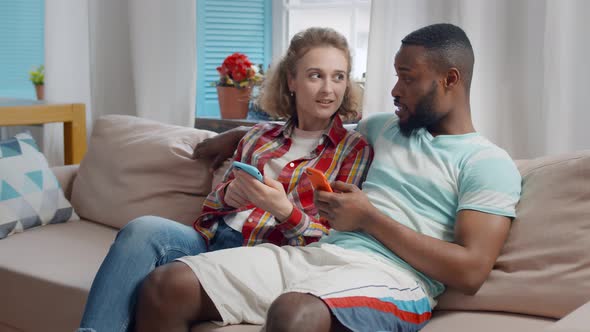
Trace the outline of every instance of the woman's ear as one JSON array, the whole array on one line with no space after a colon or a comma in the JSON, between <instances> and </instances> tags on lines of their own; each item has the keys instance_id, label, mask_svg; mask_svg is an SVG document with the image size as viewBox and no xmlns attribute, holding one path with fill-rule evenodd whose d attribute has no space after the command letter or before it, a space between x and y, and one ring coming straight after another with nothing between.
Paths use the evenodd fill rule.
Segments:
<instances>
[{"instance_id":1,"label":"woman's ear","mask_svg":"<svg viewBox=\"0 0 590 332\"><path fill-rule=\"evenodd\" d=\"M288 88L290 92L295 92L295 86L296 88L295 79L292 74L288 72L287 74L287 78Z\"/></svg>"}]
</instances>

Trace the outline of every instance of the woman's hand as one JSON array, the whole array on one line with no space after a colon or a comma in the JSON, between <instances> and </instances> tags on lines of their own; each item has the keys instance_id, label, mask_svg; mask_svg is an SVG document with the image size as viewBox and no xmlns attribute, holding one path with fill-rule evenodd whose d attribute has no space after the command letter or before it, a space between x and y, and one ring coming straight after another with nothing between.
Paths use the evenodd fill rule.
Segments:
<instances>
[{"instance_id":1,"label":"woman's hand","mask_svg":"<svg viewBox=\"0 0 590 332\"><path fill-rule=\"evenodd\" d=\"M233 169L235 178L228 186L226 191L225 200L226 204L237 208L251 203L257 207L271 213L277 220L282 221L286 219L290 216L293 209L293 204L289 201L282 184L274 179L264 176L264 184L250 175L243 171Z\"/></svg>"},{"instance_id":2,"label":"woman's hand","mask_svg":"<svg viewBox=\"0 0 590 332\"><path fill-rule=\"evenodd\" d=\"M235 208L239 208L251 204L246 195L241 188L243 187L243 184L240 184L236 177L228 184L225 190L224 200L225 204Z\"/></svg>"}]
</instances>

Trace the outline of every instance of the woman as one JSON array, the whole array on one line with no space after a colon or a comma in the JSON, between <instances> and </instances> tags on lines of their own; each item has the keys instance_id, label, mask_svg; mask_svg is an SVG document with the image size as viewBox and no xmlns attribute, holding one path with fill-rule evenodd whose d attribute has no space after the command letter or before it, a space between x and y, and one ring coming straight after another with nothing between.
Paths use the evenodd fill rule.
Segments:
<instances>
[{"instance_id":1,"label":"woman","mask_svg":"<svg viewBox=\"0 0 590 332\"><path fill-rule=\"evenodd\" d=\"M128 328L134 311L137 288L150 273L142 288L142 298L147 299L167 292L153 292L176 273L165 264L177 258L194 255L208 251L267 242L278 244L303 245L316 241L328 231L328 225L320 219L313 201L313 192L310 181L303 175L306 167L314 167L324 172L327 178L360 185L365 176L373 154L369 144L357 133L344 130L340 117L355 117L357 107L350 80L351 58L346 39L332 29L310 28L294 36L287 52L276 67L269 71L260 93L259 103L266 112L289 119L284 125L262 124L255 126L241 141L233 158L257 167L264 175L264 184L244 172L232 170L227 172L221 184L208 196L203 208L203 213L195 223L196 234L193 229L158 217L142 217L133 221L121 230L93 282L81 326L99 331L113 331ZM139 305L138 316L142 309Z\"/></svg>"},{"instance_id":2,"label":"woman","mask_svg":"<svg viewBox=\"0 0 590 332\"><path fill-rule=\"evenodd\" d=\"M280 245L304 245L317 240L328 231L328 225L318 220L310 184L305 177L303 170L309 166L323 171L329 179L359 184L370 159L371 151L366 142L356 133L349 133L342 126L339 115L349 118L357 116L351 95L350 68L350 56L343 37L332 30L315 28L294 36L287 54L276 67L271 70L262 88L259 103L267 113L288 119L285 125L264 123L255 126L241 141L234 156L235 160L256 166L265 176L264 184L241 172L228 171L223 183L210 195L204 205L203 214L194 225L206 240L215 240L214 233L221 222L242 233L245 246L268 242Z\"/></svg>"}]
</instances>

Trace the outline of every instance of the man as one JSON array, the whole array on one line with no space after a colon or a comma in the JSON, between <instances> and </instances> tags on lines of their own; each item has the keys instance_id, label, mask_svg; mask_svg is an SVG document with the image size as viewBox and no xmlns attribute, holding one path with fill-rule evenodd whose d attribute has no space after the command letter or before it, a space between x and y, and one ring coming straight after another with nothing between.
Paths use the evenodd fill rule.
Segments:
<instances>
[{"instance_id":1,"label":"man","mask_svg":"<svg viewBox=\"0 0 590 332\"><path fill-rule=\"evenodd\" d=\"M507 236L520 194L520 175L508 154L476 133L471 120L469 95L474 59L472 47L463 30L450 24L436 24L414 31L404 38L393 65L399 78L392 91L397 112L377 114L360 122L358 129L374 147L375 157L361 191L358 187L338 182L331 184L336 193L317 192L316 202L321 215L328 219L332 228L331 233L317 243L303 247L278 247L270 245L226 250L181 259L165 269L156 270L148 278L138 300L137 331L186 331L194 321L215 320L228 324L245 323L264 324L267 331L321 331L342 330L365 331L417 331L426 324L436 303L435 299L448 285L471 295L478 290L489 274Z\"/></svg>"}]
</instances>

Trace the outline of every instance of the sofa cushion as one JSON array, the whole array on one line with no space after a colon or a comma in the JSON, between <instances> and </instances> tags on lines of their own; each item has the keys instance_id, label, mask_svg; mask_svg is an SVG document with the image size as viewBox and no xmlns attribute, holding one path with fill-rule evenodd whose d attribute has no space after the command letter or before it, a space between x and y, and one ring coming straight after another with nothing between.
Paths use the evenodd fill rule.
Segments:
<instances>
[{"instance_id":1,"label":"sofa cushion","mask_svg":"<svg viewBox=\"0 0 590 332\"><path fill-rule=\"evenodd\" d=\"M584 305L578 308L561 319L555 324L542 331L544 332L587 332L588 328L590 325L590 301Z\"/></svg>"},{"instance_id":2,"label":"sofa cushion","mask_svg":"<svg viewBox=\"0 0 590 332\"><path fill-rule=\"evenodd\" d=\"M526 315L512 314L493 312L477 312L455 311L435 311L431 320L420 332L472 332L470 331L485 332L516 331L525 331L529 332L542 330L544 328L553 325L555 320L546 318Z\"/></svg>"},{"instance_id":3,"label":"sofa cushion","mask_svg":"<svg viewBox=\"0 0 590 332\"><path fill-rule=\"evenodd\" d=\"M519 161L518 166L523 178L522 196L517 208L517 217L514 221L507 241L488 279L475 296L465 296L454 290L450 289L439 298L439 309L486 310L503 311L558 318L562 317L590 300L590 150L573 154Z\"/></svg>"},{"instance_id":4,"label":"sofa cushion","mask_svg":"<svg viewBox=\"0 0 590 332\"><path fill-rule=\"evenodd\" d=\"M546 318L513 314L485 312L461 312L435 311L432 318L429 322L420 332L470 332L474 331L481 332L516 331L539 331L554 324L554 320ZM208 322L195 325L191 328L191 332L251 332L260 331L261 326L243 324L239 325L219 326L213 323Z\"/></svg>"},{"instance_id":5,"label":"sofa cushion","mask_svg":"<svg viewBox=\"0 0 590 332\"><path fill-rule=\"evenodd\" d=\"M39 150L32 136L28 133L21 133L12 138L0 142L0 239L15 233L21 232L29 228L79 219L73 208L67 200L56 178L50 169L46 158Z\"/></svg>"},{"instance_id":6,"label":"sofa cushion","mask_svg":"<svg viewBox=\"0 0 590 332\"><path fill-rule=\"evenodd\" d=\"M206 161L192 159L193 150L196 144L206 138L214 136L214 132L170 125L136 117L116 115L110 115L98 119L95 123L87 153L80 166L72 188L72 203L81 217L107 225L120 228L133 219L145 215L155 215L181 222L190 225L198 217L203 200L210 191L212 177L208 170L209 165Z\"/></svg>"},{"instance_id":7,"label":"sofa cushion","mask_svg":"<svg viewBox=\"0 0 590 332\"><path fill-rule=\"evenodd\" d=\"M0 331L4 331L2 324L19 328L18 331L74 331L80 321L90 286L97 271L116 235L116 229L83 220L79 221L38 227L20 234L16 234L0 241L0 323Z\"/></svg>"}]
</instances>

